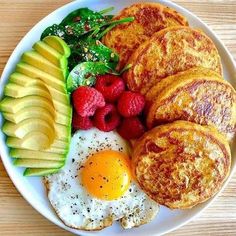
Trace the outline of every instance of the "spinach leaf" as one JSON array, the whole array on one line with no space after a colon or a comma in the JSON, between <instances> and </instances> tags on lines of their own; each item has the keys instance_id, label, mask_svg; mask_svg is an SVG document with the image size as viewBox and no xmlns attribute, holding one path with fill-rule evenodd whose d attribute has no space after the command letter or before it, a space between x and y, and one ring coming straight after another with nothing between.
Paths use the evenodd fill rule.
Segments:
<instances>
[{"instance_id":1,"label":"spinach leaf","mask_svg":"<svg viewBox=\"0 0 236 236\"><path fill-rule=\"evenodd\" d=\"M68 25L65 26L65 30L67 34L73 37L79 37L89 32L93 31L98 27L102 27L106 21L104 20L106 19L101 19L97 20L92 20L94 21L88 20L81 20L80 22L72 23Z\"/></svg>"},{"instance_id":2,"label":"spinach leaf","mask_svg":"<svg viewBox=\"0 0 236 236\"><path fill-rule=\"evenodd\" d=\"M52 35L58 36L65 40L66 42L71 41L71 38L76 37L82 35L87 32L91 31L93 27L98 26L107 22L111 20L111 16L103 16L102 13L105 13L113 9L111 8L105 9L100 12L96 12L91 10L87 8L81 8L72 12L65 17L60 24L54 24L50 26L44 30L41 36L41 40L42 39L47 36Z\"/></svg>"},{"instance_id":3,"label":"spinach leaf","mask_svg":"<svg viewBox=\"0 0 236 236\"><path fill-rule=\"evenodd\" d=\"M95 84L97 74L98 75L102 75L107 73L111 73L115 74L112 69L108 67L108 66L101 62L83 62L74 67L72 71L70 73L67 79L67 88L68 92L73 92L77 87L82 86L91 86Z\"/></svg>"},{"instance_id":4,"label":"spinach leaf","mask_svg":"<svg viewBox=\"0 0 236 236\"><path fill-rule=\"evenodd\" d=\"M47 36L54 35L52 36L57 36L63 39L64 41L66 36L65 28L62 26L55 24L54 24L50 26L45 29L41 35L41 40Z\"/></svg>"},{"instance_id":5,"label":"spinach leaf","mask_svg":"<svg viewBox=\"0 0 236 236\"><path fill-rule=\"evenodd\" d=\"M129 17L118 20L112 21L113 20L109 20L107 21L104 17L103 19L89 20L82 20L79 22L70 24L65 26L67 34L72 36L79 37L90 32L97 30L97 29L102 29L103 27L107 27L107 29L105 29L102 35L99 35L99 39L100 38L103 36L110 30L117 25L125 23L132 22L134 19L134 17ZM99 32L101 30L97 31Z\"/></svg>"},{"instance_id":6,"label":"spinach leaf","mask_svg":"<svg viewBox=\"0 0 236 236\"><path fill-rule=\"evenodd\" d=\"M111 7L98 12L93 11L87 8L78 9L72 12L66 17L62 21L58 26L58 24L54 24L45 29L41 35L41 39L47 36L52 35L58 36L62 38L68 45L73 47L81 36L87 35L91 32L98 40L110 30L117 25L128 22L133 21L133 17L124 18L116 21L112 21L113 15L102 15L114 9Z\"/></svg>"},{"instance_id":7,"label":"spinach leaf","mask_svg":"<svg viewBox=\"0 0 236 236\"><path fill-rule=\"evenodd\" d=\"M69 67L72 68L70 67L74 66L76 62L77 64L82 61L92 61L94 62L99 61L103 62L109 67L115 70L116 67L119 61L119 57L118 54L114 53L111 49L107 47L98 40L88 37L83 37L85 38L79 40L77 44L72 48L72 53L69 59L70 63Z\"/></svg>"},{"instance_id":8,"label":"spinach leaf","mask_svg":"<svg viewBox=\"0 0 236 236\"><path fill-rule=\"evenodd\" d=\"M84 8L78 9L72 12L67 16L63 19L60 25L65 27L66 33L73 36L79 37L82 35L94 30L95 29L100 27L111 20L111 15L105 16L102 15L114 9L111 7L98 12L93 11L87 8Z\"/></svg>"},{"instance_id":9,"label":"spinach leaf","mask_svg":"<svg viewBox=\"0 0 236 236\"><path fill-rule=\"evenodd\" d=\"M61 38L71 47L72 47L78 42L78 38L76 37L72 37L66 33L66 31L65 27L60 25L54 24L53 25L46 28L41 35L41 40L46 37L51 35L60 37Z\"/></svg>"},{"instance_id":10,"label":"spinach leaf","mask_svg":"<svg viewBox=\"0 0 236 236\"><path fill-rule=\"evenodd\" d=\"M86 20L91 20L91 21L99 19L104 19L104 17L108 19L109 21L110 17L108 18L105 16L102 15L105 14L109 12L115 8L111 7L109 8L107 8L99 12L96 12L91 10L87 8L82 8L75 10L69 14L64 18L60 24L60 25L64 26L69 25L73 23L74 23Z\"/></svg>"}]
</instances>

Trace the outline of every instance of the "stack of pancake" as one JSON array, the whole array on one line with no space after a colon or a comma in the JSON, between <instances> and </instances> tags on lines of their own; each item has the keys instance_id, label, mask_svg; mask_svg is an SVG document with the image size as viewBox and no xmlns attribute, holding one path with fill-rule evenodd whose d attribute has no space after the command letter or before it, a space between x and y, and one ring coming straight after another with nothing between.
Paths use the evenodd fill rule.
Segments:
<instances>
[{"instance_id":1,"label":"stack of pancake","mask_svg":"<svg viewBox=\"0 0 236 236\"><path fill-rule=\"evenodd\" d=\"M202 31L188 27L188 23L186 19L174 10L156 3L139 3L122 10L116 19L134 15L135 21L117 26L106 35L103 42L120 54L119 70L126 64L130 64L131 68L122 75L131 91L138 92L144 95L146 99L145 115L149 130L135 143L132 156L133 168L137 181L143 190L153 199L159 203L169 207L182 209L189 208L208 199L217 193L229 174L231 158L229 143L233 139L236 129L236 93L233 87L222 78L223 71L219 54L212 40Z\"/></svg>"}]
</instances>

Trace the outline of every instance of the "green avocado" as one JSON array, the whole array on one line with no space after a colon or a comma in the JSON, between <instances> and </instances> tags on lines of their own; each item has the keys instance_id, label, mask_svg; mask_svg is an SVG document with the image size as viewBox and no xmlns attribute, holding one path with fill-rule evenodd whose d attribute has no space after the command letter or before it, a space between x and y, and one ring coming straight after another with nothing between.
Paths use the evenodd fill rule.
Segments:
<instances>
[{"instance_id":1,"label":"green avocado","mask_svg":"<svg viewBox=\"0 0 236 236\"><path fill-rule=\"evenodd\" d=\"M26 109L30 109L31 106L35 107L35 106L44 108L48 110L54 117L55 115L55 111L53 105L53 103L49 100L43 97L42 97L35 95L29 95L31 96L26 96L24 97L15 99L10 97L6 97L2 100L0 104L0 108L1 112L5 112L12 113L16 114L22 110Z\"/></svg>"},{"instance_id":2,"label":"green avocado","mask_svg":"<svg viewBox=\"0 0 236 236\"><path fill-rule=\"evenodd\" d=\"M37 52L48 60L56 66L62 69L66 69L68 65L68 61L66 56L61 54L61 53L57 51L44 42L40 41L39 41L33 45L33 47Z\"/></svg>"},{"instance_id":3,"label":"green avocado","mask_svg":"<svg viewBox=\"0 0 236 236\"><path fill-rule=\"evenodd\" d=\"M31 176L44 176L58 172L61 169L53 169L37 168L26 168L23 175L26 176L30 177Z\"/></svg>"},{"instance_id":4,"label":"green avocado","mask_svg":"<svg viewBox=\"0 0 236 236\"><path fill-rule=\"evenodd\" d=\"M65 85L65 82L43 71L35 67L24 62L19 62L16 66L16 71L25 75L32 78L38 78L42 80L45 84L45 85L49 85L62 92L67 93Z\"/></svg>"},{"instance_id":5,"label":"green avocado","mask_svg":"<svg viewBox=\"0 0 236 236\"><path fill-rule=\"evenodd\" d=\"M63 55L67 58L70 56L71 52L70 48L65 42L65 41L60 38L56 36L49 36L45 37L42 41L49 45L50 46Z\"/></svg>"},{"instance_id":6,"label":"green avocado","mask_svg":"<svg viewBox=\"0 0 236 236\"><path fill-rule=\"evenodd\" d=\"M38 151L48 149L50 148L51 140L50 140L48 135L39 131L32 131L26 135L22 138L20 138L9 136L6 141L7 145L12 148L20 148L25 149L34 150Z\"/></svg>"},{"instance_id":7,"label":"green avocado","mask_svg":"<svg viewBox=\"0 0 236 236\"><path fill-rule=\"evenodd\" d=\"M44 57L37 52L32 50L32 51L25 52L22 56L21 61L22 61L39 69L61 80L65 80L65 78L67 75L67 70L64 69L64 70L56 66L49 61ZM62 57L65 59L66 61L66 57Z\"/></svg>"},{"instance_id":8,"label":"green avocado","mask_svg":"<svg viewBox=\"0 0 236 236\"><path fill-rule=\"evenodd\" d=\"M60 143L64 141L58 140L54 140L53 144L49 147L45 146L48 144L48 137L42 133L32 132L31 133L20 139L15 137L8 137L6 141L7 144L10 148L15 149L23 149L37 151L41 151L49 153L56 153L66 155L68 152L69 148L69 144L68 142L64 142L65 144L60 146L59 147L58 142ZM45 144L44 146L42 145ZM54 144L55 142L55 146Z\"/></svg>"},{"instance_id":9,"label":"green avocado","mask_svg":"<svg viewBox=\"0 0 236 236\"><path fill-rule=\"evenodd\" d=\"M46 97L44 98L51 99L51 96L49 92L46 88L45 86L39 85L34 85L29 87L25 87L18 85L14 83L8 83L5 87L4 92L5 96L7 96L15 98L19 98L31 95L35 95L36 94L39 96Z\"/></svg>"},{"instance_id":10,"label":"green avocado","mask_svg":"<svg viewBox=\"0 0 236 236\"><path fill-rule=\"evenodd\" d=\"M54 116L46 109L42 107L34 106L33 106L29 108L31 109L25 109L21 110L16 113L12 113L4 112L3 113L4 118L9 121L17 124L18 123L26 119L32 118L36 118L40 117L42 119L47 121L52 124L54 121ZM67 125L69 123L66 121L65 125Z\"/></svg>"},{"instance_id":11,"label":"green avocado","mask_svg":"<svg viewBox=\"0 0 236 236\"><path fill-rule=\"evenodd\" d=\"M55 130L53 122L52 124L49 123L45 120L38 118L28 118L30 119L26 119L16 124L8 121L5 122L2 128L2 131L7 135L13 137L22 138L26 135L31 132L35 132L39 131L43 133L48 136L49 140L51 140L51 143L55 138Z\"/></svg>"},{"instance_id":12,"label":"green avocado","mask_svg":"<svg viewBox=\"0 0 236 236\"><path fill-rule=\"evenodd\" d=\"M71 130L72 108L70 102L70 97L67 91L66 84L66 78L68 74L68 58L70 54L70 49L63 40L54 36L47 36L44 41L39 41L32 47L35 49L24 53L16 66L16 70L9 76L9 81L4 90L4 97L0 103L0 110L6 120L2 128L3 132L8 136L6 142L11 149L10 153L13 158L17 158L14 162L16 166L26 167L24 175L28 176L37 175L46 175L57 171L64 165L66 156L70 147Z\"/></svg>"},{"instance_id":13,"label":"green avocado","mask_svg":"<svg viewBox=\"0 0 236 236\"><path fill-rule=\"evenodd\" d=\"M56 89L48 84L46 84L39 78L31 78L23 74L16 72L14 72L10 77L9 82L12 83L25 87L25 88L38 86L41 87L45 87L46 90L48 90L54 100L68 105L70 104L70 99L68 94L64 92L62 92Z\"/></svg>"},{"instance_id":14,"label":"green avocado","mask_svg":"<svg viewBox=\"0 0 236 236\"><path fill-rule=\"evenodd\" d=\"M63 161L65 159L65 155L57 153L50 153L37 151L22 149L11 149L10 152L10 156L14 158L32 159L49 160Z\"/></svg>"},{"instance_id":15,"label":"green avocado","mask_svg":"<svg viewBox=\"0 0 236 236\"><path fill-rule=\"evenodd\" d=\"M19 158L14 160L14 165L21 167L34 168L50 168L48 169L55 168L60 168L64 165L65 161L48 160L32 159L23 159Z\"/></svg>"}]
</instances>

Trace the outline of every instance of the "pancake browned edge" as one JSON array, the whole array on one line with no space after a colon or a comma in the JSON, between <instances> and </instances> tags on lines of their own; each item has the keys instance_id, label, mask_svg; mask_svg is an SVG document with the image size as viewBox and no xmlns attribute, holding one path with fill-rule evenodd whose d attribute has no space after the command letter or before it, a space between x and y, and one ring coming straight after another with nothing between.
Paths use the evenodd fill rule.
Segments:
<instances>
[{"instance_id":1,"label":"pancake browned edge","mask_svg":"<svg viewBox=\"0 0 236 236\"><path fill-rule=\"evenodd\" d=\"M190 27L170 27L162 30L156 33L147 41L139 46L129 59L128 64L132 65L131 67L123 76L130 90L144 94L155 84L168 76L176 74L194 67L204 67L212 70L221 75L222 71L221 59L215 46L211 39L206 34L199 30L188 28Z\"/></svg>"},{"instance_id":2,"label":"pancake browned edge","mask_svg":"<svg viewBox=\"0 0 236 236\"><path fill-rule=\"evenodd\" d=\"M236 92L230 84L215 73L207 69L202 68L198 70L192 69L177 75L168 77L160 82L149 91L147 95L149 100L148 104L149 108L147 115L147 126L151 128L157 125L168 123L177 120L185 120L204 125L210 125L215 126L230 142L233 138L236 131Z\"/></svg>"},{"instance_id":3,"label":"pancake browned edge","mask_svg":"<svg viewBox=\"0 0 236 236\"><path fill-rule=\"evenodd\" d=\"M207 200L219 191L229 174L231 161L230 147L226 139L218 132L214 128L200 125L184 121L177 121L172 123L157 127L147 132L137 141L133 151L132 162L133 171L140 186L150 197L158 203L166 206L172 209L187 209Z\"/></svg>"},{"instance_id":4,"label":"pancake browned edge","mask_svg":"<svg viewBox=\"0 0 236 236\"><path fill-rule=\"evenodd\" d=\"M113 20L118 20L127 17L135 17L135 20L132 22L119 25L112 29L103 39L103 43L116 52L120 55L120 61L118 66L118 70L124 67L133 52L140 44L144 42L151 37L154 33L167 27L176 26L188 26L187 19L178 13L176 11L165 6L157 3L138 3L130 6L122 10Z\"/></svg>"},{"instance_id":5,"label":"pancake browned edge","mask_svg":"<svg viewBox=\"0 0 236 236\"><path fill-rule=\"evenodd\" d=\"M141 212L139 208L135 208L133 212L130 214L122 218L117 220L112 217L107 218L100 222L101 224L100 226L95 228L87 227L76 227L67 223L61 218L59 213L56 208L52 207L52 208L55 212L61 221L66 225L71 228L88 231L96 231L101 230L112 225L114 221L119 221L122 228L127 229L135 227L138 227L144 224L146 224L152 221L158 213L159 211L159 207L157 211L157 209L148 209L148 211L139 213ZM43 180L44 185L46 190L46 194L48 195L50 190L50 185L46 177L44 177ZM48 198L49 200L50 202L50 198Z\"/></svg>"}]
</instances>

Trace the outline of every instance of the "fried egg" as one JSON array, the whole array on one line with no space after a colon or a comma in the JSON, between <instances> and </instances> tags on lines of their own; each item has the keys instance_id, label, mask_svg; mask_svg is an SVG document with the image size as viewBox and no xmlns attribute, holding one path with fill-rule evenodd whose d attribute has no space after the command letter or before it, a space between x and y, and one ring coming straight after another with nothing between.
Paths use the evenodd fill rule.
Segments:
<instances>
[{"instance_id":1,"label":"fried egg","mask_svg":"<svg viewBox=\"0 0 236 236\"><path fill-rule=\"evenodd\" d=\"M70 148L65 167L59 172L44 178L44 182L48 192L48 197L51 204L60 218L67 226L78 229L89 230L98 230L111 225L114 221L119 220L122 228L130 228L150 222L155 217L159 210L159 205L149 198L138 186L134 181L131 175L129 154L130 150L128 143L119 136L115 131L109 132L102 132L95 128L84 131L77 131L72 138Z\"/></svg>"}]
</instances>

